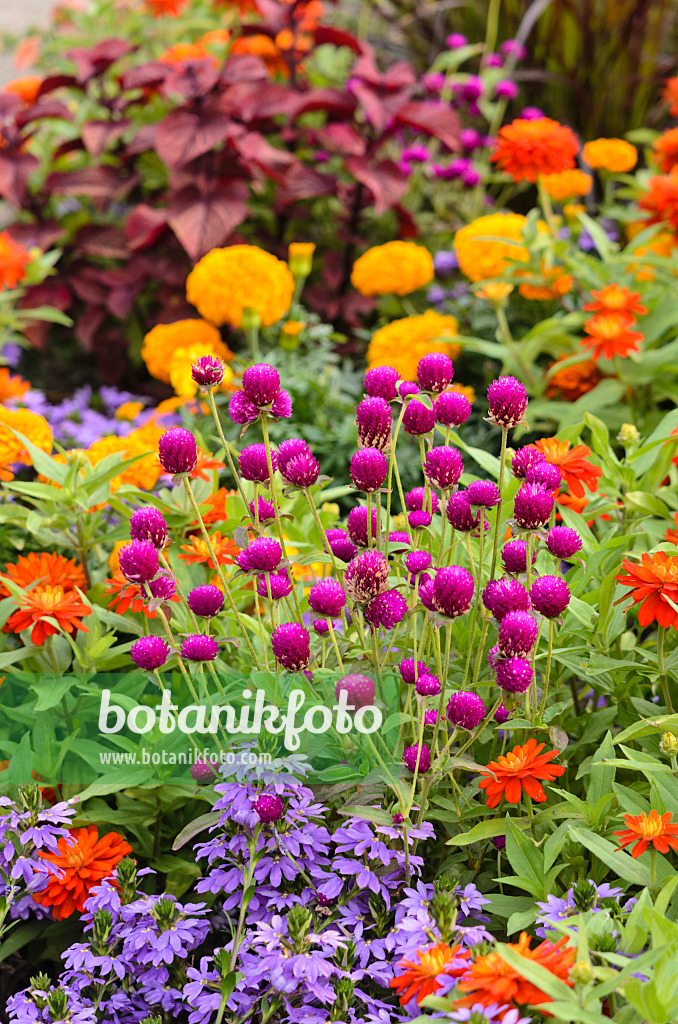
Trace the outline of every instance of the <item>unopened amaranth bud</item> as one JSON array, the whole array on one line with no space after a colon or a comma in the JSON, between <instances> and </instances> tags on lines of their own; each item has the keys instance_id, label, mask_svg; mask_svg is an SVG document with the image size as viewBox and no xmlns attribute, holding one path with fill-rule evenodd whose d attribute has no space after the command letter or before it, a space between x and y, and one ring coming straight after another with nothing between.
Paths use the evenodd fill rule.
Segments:
<instances>
[{"instance_id":1,"label":"unopened amaranth bud","mask_svg":"<svg viewBox=\"0 0 678 1024\"><path fill-rule=\"evenodd\" d=\"M160 511L153 507L144 507L135 511L130 520L130 534L133 540L148 541L154 545L159 551L166 546L168 533L166 522Z\"/></svg>"},{"instance_id":2,"label":"unopened amaranth bud","mask_svg":"<svg viewBox=\"0 0 678 1024\"><path fill-rule=\"evenodd\" d=\"M202 390L208 390L221 384L224 379L224 363L217 356L211 355L199 357L192 366L191 371L193 380Z\"/></svg>"}]
</instances>

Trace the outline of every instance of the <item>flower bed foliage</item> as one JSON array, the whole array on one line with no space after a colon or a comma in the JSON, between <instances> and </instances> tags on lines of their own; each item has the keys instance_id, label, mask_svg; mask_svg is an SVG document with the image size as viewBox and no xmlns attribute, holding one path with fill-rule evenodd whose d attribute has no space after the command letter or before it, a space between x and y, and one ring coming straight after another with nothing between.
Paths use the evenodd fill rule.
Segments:
<instances>
[{"instance_id":1,"label":"flower bed foliage","mask_svg":"<svg viewBox=\"0 0 678 1024\"><path fill-rule=\"evenodd\" d=\"M453 33L424 76L384 58L337 12L313 2L160 0L95 4L89 13L61 9L54 36L21 44L45 74L11 83L0 97L0 193L14 208L0 240L0 625L0 1011L11 1024L309 1024L441 1020L480 1024L677 1022L678 876L678 505L676 129L589 140L539 109L510 116L524 43L502 38L493 3L484 45ZM678 82L668 79L659 102L678 115Z\"/></svg>"}]
</instances>

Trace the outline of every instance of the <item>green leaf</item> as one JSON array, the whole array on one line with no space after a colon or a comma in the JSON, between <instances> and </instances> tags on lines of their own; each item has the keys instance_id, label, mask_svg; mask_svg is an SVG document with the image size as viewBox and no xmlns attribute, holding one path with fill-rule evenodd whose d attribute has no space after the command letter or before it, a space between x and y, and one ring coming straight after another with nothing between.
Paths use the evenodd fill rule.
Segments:
<instances>
[{"instance_id":1,"label":"green leaf","mask_svg":"<svg viewBox=\"0 0 678 1024\"><path fill-rule=\"evenodd\" d=\"M172 847L173 850L178 850L197 835L205 829L219 822L223 812L219 811L211 811L194 819L187 825L181 831L177 836Z\"/></svg>"},{"instance_id":2,"label":"green leaf","mask_svg":"<svg viewBox=\"0 0 678 1024\"><path fill-rule=\"evenodd\" d=\"M393 816L386 811L376 808L361 806L345 806L339 809L340 814L359 818L366 821L381 825L393 826Z\"/></svg>"},{"instance_id":3,"label":"green leaf","mask_svg":"<svg viewBox=\"0 0 678 1024\"><path fill-rule=\"evenodd\" d=\"M580 843L610 868L615 874L629 882L645 887L650 887L651 879L649 867L639 859L635 859L602 837L587 830L570 825L570 834L573 841ZM674 874L668 863L662 856L657 855L657 875L660 880Z\"/></svg>"},{"instance_id":4,"label":"green leaf","mask_svg":"<svg viewBox=\"0 0 678 1024\"><path fill-rule=\"evenodd\" d=\"M71 677L64 678L56 678L40 680L31 684L31 688L38 694L38 700L35 705L34 711L43 711L48 710L56 706L77 681Z\"/></svg>"},{"instance_id":5,"label":"green leaf","mask_svg":"<svg viewBox=\"0 0 678 1024\"><path fill-rule=\"evenodd\" d=\"M614 766L601 763L609 759L613 759L615 754L612 734L608 731L603 741L594 754L592 759L593 763L590 774L590 780L587 792L587 803L592 806L596 805L601 798L613 792L612 788L615 780L615 770Z\"/></svg>"},{"instance_id":6,"label":"green leaf","mask_svg":"<svg viewBox=\"0 0 678 1024\"><path fill-rule=\"evenodd\" d=\"M544 893L544 860L543 853L536 848L531 838L527 837L513 822L508 813L505 820L506 824L506 855L511 866L519 875L529 881L534 895L546 900L548 893Z\"/></svg>"},{"instance_id":7,"label":"green leaf","mask_svg":"<svg viewBox=\"0 0 678 1024\"><path fill-rule=\"evenodd\" d=\"M481 842L499 835L504 835L506 826L504 821L500 819L489 819L479 823L468 831L455 836L446 841L446 845L463 847L477 842ZM529 823L527 818L523 819L512 819L515 825L521 828L525 829L529 827Z\"/></svg>"},{"instance_id":8,"label":"green leaf","mask_svg":"<svg viewBox=\"0 0 678 1024\"><path fill-rule=\"evenodd\" d=\"M21 442L26 451L30 454L33 466L39 474L62 485L64 482L69 471L69 466L65 463L56 462L53 458L31 442L26 436L13 428L9 427L11 431Z\"/></svg>"}]
</instances>

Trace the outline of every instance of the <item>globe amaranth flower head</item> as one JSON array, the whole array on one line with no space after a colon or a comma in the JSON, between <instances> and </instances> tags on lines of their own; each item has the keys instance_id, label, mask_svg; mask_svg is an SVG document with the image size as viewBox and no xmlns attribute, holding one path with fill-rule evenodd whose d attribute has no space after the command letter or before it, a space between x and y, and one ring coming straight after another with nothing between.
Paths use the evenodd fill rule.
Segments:
<instances>
[{"instance_id":1,"label":"globe amaranth flower head","mask_svg":"<svg viewBox=\"0 0 678 1024\"><path fill-rule=\"evenodd\" d=\"M162 550L166 545L168 535L167 524L160 511L151 506L136 510L130 518L130 536L134 540L151 542L158 550Z\"/></svg>"},{"instance_id":2,"label":"globe amaranth flower head","mask_svg":"<svg viewBox=\"0 0 678 1024\"><path fill-rule=\"evenodd\" d=\"M405 560L405 566L410 574L417 575L430 567L432 559L430 554L424 550L415 550L407 553Z\"/></svg>"},{"instance_id":3,"label":"globe amaranth flower head","mask_svg":"<svg viewBox=\"0 0 678 1024\"><path fill-rule=\"evenodd\" d=\"M546 542L549 552L556 557L560 559L567 560L571 558L581 550L582 546L582 540L578 533L573 529L563 526L555 526L549 531Z\"/></svg>"},{"instance_id":4,"label":"globe amaranth flower head","mask_svg":"<svg viewBox=\"0 0 678 1024\"><path fill-rule=\"evenodd\" d=\"M567 583L560 576L546 575L541 575L534 581L530 595L533 607L541 614L548 619L558 618L563 612L569 603L571 595Z\"/></svg>"},{"instance_id":5,"label":"globe amaranth flower head","mask_svg":"<svg viewBox=\"0 0 678 1024\"><path fill-rule=\"evenodd\" d=\"M312 486L317 482L320 472L320 465L309 449L291 458L286 461L284 473L280 472L284 480L293 486L304 489Z\"/></svg>"},{"instance_id":6,"label":"globe amaranth flower head","mask_svg":"<svg viewBox=\"0 0 678 1024\"><path fill-rule=\"evenodd\" d=\"M422 390L431 393L442 393L450 387L454 376L454 368L451 358L443 353L432 352L424 355L417 365L417 381Z\"/></svg>"},{"instance_id":7,"label":"globe amaranth flower head","mask_svg":"<svg viewBox=\"0 0 678 1024\"><path fill-rule=\"evenodd\" d=\"M138 639L131 645L130 654L135 664L140 668L147 671L152 671L161 667L168 659L170 652L169 644L162 638L158 636L146 636Z\"/></svg>"},{"instance_id":8,"label":"globe amaranth flower head","mask_svg":"<svg viewBox=\"0 0 678 1024\"><path fill-rule=\"evenodd\" d=\"M268 483L269 476L265 444L261 443L255 443L241 450L239 457L240 472L243 478L251 482L262 483ZM273 471L277 466L277 453L271 450L271 459Z\"/></svg>"},{"instance_id":9,"label":"globe amaranth flower head","mask_svg":"<svg viewBox=\"0 0 678 1024\"><path fill-rule=\"evenodd\" d=\"M560 487L562 482L562 475L558 467L545 460L528 467L525 476L525 482L528 484L537 484L549 490L554 491Z\"/></svg>"},{"instance_id":10,"label":"globe amaranth flower head","mask_svg":"<svg viewBox=\"0 0 678 1024\"><path fill-rule=\"evenodd\" d=\"M388 473L389 462L384 453L377 448L364 447L360 449L353 455L350 465L350 472L351 478L356 488L367 493L373 493L380 489L386 480Z\"/></svg>"},{"instance_id":11,"label":"globe amaranth flower head","mask_svg":"<svg viewBox=\"0 0 678 1024\"><path fill-rule=\"evenodd\" d=\"M502 563L507 574L514 575L524 574L526 572L527 560L527 545L526 541L518 538L511 541L504 545L501 554ZM533 550L531 562L535 564L537 556Z\"/></svg>"},{"instance_id":12,"label":"globe amaranth flower head","mask_svg":"<svg viewBox=\"0 0 678 1024\"><path fill-rule=\"evenodd\" d=\"M259 524L265 524L274 521L275 517L275 509L273 503L268 501L260 495L257 498L257 502L256 506L253 500L249 502L248 507L253 522L256 522L256 513L258 513Z\"/></svg>"},{"instance_id":13,"label":"globe amaranth flower head","mask_svg":"<svg viewBox=\"0 0 678 1024\"><path fill-rule=\"evenodd\" d=\"M215 355L206 355L196 359L191 368L191 373L193 381L203 390L208 390L221 384L224 379L224 362Z\"/></svg>"},{"instance_id":14,"label":"globe amaranth flower head","mask_svg":"<svg viewBox=\"0 0 678 1024\"><path fill-rule=\"evenodd\" d=\"M262 823L272 823L282 819L285 811L284 802L278 795L262 793L258 798L253 805L253 809L257 814Z\"/></svg>"},{"instance_id":15,"label":"globe amaranth flower head","mask_svg":"<svg viewBox=\"0 0 678 1024\"><path fill-rule=\"evenodd\" d=\"M555 504L552 492L537 484L524 484L515 495L514 504L514 520L517 526L526 530L535 530L544 526L549 520Z\"/></svg>"},{"instance_id":16,"label":"globe amaranth flower head","mask_svg":"<svg viewBox=\"0 0 678 1024\"><path fill-rule=\"evenodd\" d=\"M426 455L423 467L424 474L431 484L441 490L449 490L456 486L464 469L463 460L458 450L450 446L438 446L430 449Z\"/></svg>"},{"instance_id":17,"label":"globe amaranth flower head","mask_svg":"<svg viewBox=\"0 0 678 1024\"><path fill-rule=\"evenodd\" d=\"M181 656L187 660L197 662L212 661L217 658L219 651L218 643L214 638L208 635L197 634L193 634L188 636L183 640L181 648Z\"/></svg>"},{"instance_id":18,"label":"globe amaranth flower head","mask_svg":"<svg viewBox=\"0 0 678 1024\"><path fill-rule=\"evenodd\" d=\"M406 747L403 753L403 760L406 766L411 773L418 771L418 775L428 772L431 767L431 759L429 747L425 745L414 744Z\"/></svg>"},{"instance_id":19,"label":"globe amaranth flower head","mask_svg":"<svg viewBox=\"0 0 678 1024\"><path fill-rule=\"evenodd\" d=\"M188 607L197 616L205 618L210 618L216 616L222 611L224 603L224 595L220 589L213 585L208 584L198 586L192 589L188 595L187 600Z\"/></svg>"},{"instance_id":20,"label":"globe amaranth flower head","mask_svg":"<svg viewBox=\"0 0 678 1024\"><path fill-rule=\"evenodd\" d=\"M216 782L219 777L218 766L218 759L216 758L206 760L202 759L196 760L190 768L190 773L193 779L199 783Z\"/></svg>"},{"instance_id":21,"label":"globe amaranth flower head","mask_svg":"<svg viewBox=\"0 0 678 1024\"><path fill-rule=\"evenodd\" d=\"M257 408L263 408L271 404L280 390L280 379L276 370L271 365L260 363L247 368L242 375L242 388L245 395Z\"/></svg>"},{"instance_id":22,"label":"globe amaranth flower head","mask_svg":"<svg viewBox=\"0 0 678 1024\"><path fill-rule=\"evenodd\" d=\"M171 600L176 595L177 587L176 580L168 573L164 572L147 584L150 595L152 600L164 602Z\"/></svg>"},{"instance_id":23,"label":"globe amaranth flower head","mask_svg":"<svg viewBox=\"0 0 678 1024\"><path fill-rule=\"evenodd\" d=\"M450 566L439 569L433 581L433 598L436 611L447 618L453 618L465 613L470 609L474 591L473 577L470 572L461 566Z\"/></svg>"},{"instance_id":24,"label":"globe amaranth flower head","mask_svg":"<svg viewBox=\"0 0 678 1024\"><path fill-rule=\"evenodd\" d=\"M432 674L424 662L416 661L412 656L404 659L399 663L398 668L404 683L411 685L415 683L416 679L421 675L428 675Z\"/></svg>"},{"instance_id":25,"label":"globe amaranth flower head","mask_svg":"<svg viewBox=\"0 0 678 1024\"><path fill-rule=\"evenodd\" d=\"M271 646L276 659L287 671L298 671L306 669L310 662L310 637L308 631L300 624L292 622L282 624L274 629L271 638Z\"/></svg>"},{"instance_id":26,"label":"globe amaranth flower head","mask_svg":"<svg viewBox=\"0 0 678 1024\"><path fill-rule=\"evenodd\" d=\"M346 694L346 705L357 711L361 708L373 706L375 698L375 683L368 675L353 673L343 677L337 681L335 688L335 695L338 701L343 690Z\"/></svg>"},{"instance_id":27,"label":"globe amaranth flower head","mask_svg":"<svg viewBox=\"0 0 678 1024\"><path fill-rule=\"evenodd\" d=\"M276 464L284 480L288 463L293 459L301 455L312 455L311 450L307 442L300 438L289 438L280 444L277 451L277 460Z\"/></svg>"},{"instance_id":28,"label":"globe amaranth flower head","mask_svg":"<svg viewBox=\"0 0 678 1024\"><path fill-rule=\"evenodd\" d=\"M351 561L358 554L358 547L348 535L346 530L341 528L331 528L326 531L326 537L331 553L340 560L347 563ZM366 534L364 539L367 541ZM368 546L366 542L364 546Z\"/></svg>"},{"instance_id":29,"label":"globe amaranth flower head","mask_svg":"<svg viewBox=\"0 0 678 1024\"><path fill-rule=\"evenodd\" d=\"M433 514L437 514L439 510L439 500L437 496L434 492L430 491L427 496L425 487L416 487L405 494L405 502L407 510L411 512L415 511L430 510Z\"/></svg>"},{"instance_id":30,"label":"globe amaranth flower head","mask_svg":"<svg viewBox=\"0 0 678 1024\"><path fill-rule=\"evenodd\" d=\"M454 529L460 532L469 533L478 528L480 524L480 511L474 511L466 496L466 492L460 491L451 495L448 501L446 509L446 514L448 521Z\"/></svg>"},{"instance_id":31,"label":"globe amaranth flower head","mask_svg":"<svg viewBox=\"0 0 678 1024\"><path fill-rule=\"evenodd\" d=\"M386 453L390 450L392 437L391 436L393 418L390 404L385 399L378 397L367 397L358 405L356 418L358 431L358 443L360 447L374 447Z\"/></svg>"},{"instance_id":32,"label":"globe amaranth flower head","mask_svg":"<svg viewBox=\"0 0 678 1024\"><path fill-rule=\"evenodd\" d=\"M433 674L425 674L417 678L415 686L416 693L422 696L434 696L440 693L442 688L439 679Z\"/></svg>"},{"instance_id":33,"label":"globe amaranth flower head","mask_svg":"<svg viewBox=\"0 0 678 1024\"><path fill-rule=\"evenodd\" d=\"M402 427L408 433L414 436L421 436L430 433L434 429L436 421L436 413L435 408L430 408L417 399L412 399L408 404L403 414L402 421Z\"/></svg>"},{"instance_id":34,"label":"globe amaranth flower head","mask_svg":"<svg viewBox=\"0 0 678 1024\"><path fill-rule=\"evenodd\" d=\"M497 685L503 690L513 693L523 693L528 689L532 680L532 666L530 661L519 657L511 657L511 658L496 660L494 664Z\"/></svg>"},{"instance_id":35,"label":"globe amaranth flower head","mask_svg":"<svg viewBox=\"0 0 678 1024\"><path fill-rule=\"evenodd\" d=\"M259 410L257 406L249 400L243 391L238 391L230 398L228 409L229 415L233 422L240 425L245 425L255 422L259 416Z\"/></svg>"},{"instance_id":36,"label":"globe amaranth flower head","mask_svg":"<svg viewBox=\"0 0 678 1024\"><path fill-rule=\"evenodd\" d=\"M349 563L345 572L345 584L346 590L351 600L359 604L366 604L379 594L388 589L389 566L385 556L373 550L366 550Z\"/></svg>"},{"instance_id":37,"label":"globe amaranth flower head","mask_svg":"<svg viewBox=\"0 0 678 1024\"><path fill-rule=\"evenodd\" d=\"M381 398L388 402L395 400L398 396L397 385L400 375L393 367L385 366L371 368L365 373L364 380L365 391L368 396Z\"/></svg>"},{"instance_id":38,"label":"globe amaranth flower head","mask_svg":"<svg viewBox=\"0 0 678 1024\"><path fill-rule=\"evenodd\" d=\"M197 446L194 436L186 429L179 427L173 427L163 433L158 442L158 450L159 460L165 472L174 475L189 473L195 469L197 464Z\"/></svg>"},{"instance_id":39,"label":"globe amaranth flower head","mask_svg":"<svg viewBox=\"0 0 678 1024\"><path fill-rule=\"evenodd\" d=\"M157 573L159 568L159 560L158 549L149 541L134 540L129 544L123 547L119 553L119 561L120 569L124 577L129 581L136 584L143 585L151 581Z\"/></svg>"},{"instance_id":40,"label":"globe amaranth flower head","mask_svg":"<svg viewBox=\"0 0 678 1024\"><path fill-rule=\"evenodd\" d=\"M446 710L448 719L453 726L471 731L477 727L483 720L486 714L486 708L482 699L477 695L469 691L456 691L451 696L448 702Z\"/></svg>"},{"instance_id":41,"label":"globe amaranth flower head","mask_svg":"<svg viewBox=\"0 0 678 1024\"><path fill-rule=\"evenodd\" d=\"M452 390L439 395L435 402L435 408L437 420L441 425L452 427L462 426L469 419L472 409L469 399L461 392Z\"/></svg>"},{"instance_id":42,"label":"globe amaranth flower head","mask_svg":"<svg viewBox=\"0 0 678 1024\"><path fill-rule=\"evenodd\" d=\"M534 616L525 611L511 611L504 616L499 624L498 639L498 646L503 655L510 657L528 655L532 650L537 640L539 629L538 623Z\"/></svg>"},{"instance_id":43,"label":"globe amaranth flower head","mask_svg":"<svg viewBox=\"0 0 678 1024\"><path fill-rule=\"evenodd\" d=\"M362 547L369 547L369 542L367 525L368 523L368 510L366 506L355 506L349 513L347 520L348 535L353 544ZM371 527L371 537L373 541L377 538L378 517L376 508L372 508L370 517ZM330 532L334 533L339 531L327 531L328 538ZM357 552L355 548L352 557L354 557Z\"/></svg>"},{"instance_id":44,"label":"globe amaranth flower head","mask_svg":"<svg viewBox=\"0 0 678 1024\"><path fill-rule=\"evenodd\" d=\"M484 480L479 480L471 482L465 492L466 498L472 506L485 507L489 508L499 504L501 501L501 495L497 486L490 481Z\"/></svg>"},{"instance_id":45,"label":"globe amaranth flower head","mask_svg":"<svg viewBox=\"0 0 678 1024\"><path fill-rule=\"evenodd\" d=\"M397 386L398 394L403 401L412 396L421 392L417 384L411 381L400 381Z\"/></svg>"},{"instance_id":46,"label":"globe amaranth flower head","mask_svg":"<svg viewBox=\"0 0 678 1024\"><path fill-rule=\"evenodd\" d=\"M428 527L432 521L432 515L427 511L422 510L420 511L414 511L408 514L408 522L411 529L416 530Z\"/></svg>"},{"instance_id":47,"label":"globe amaranth flower head","mask_svg":"<svg viewBox=\"0 0 678 1024\"><path fill-rule=\"evenodd\" d=\"M256 572L274 572L278 567L282 559L283 554L281 546L275 538L265 537L253 539L248 546L237 558L238 565L245 571Z\"/></svg>"},{"instance_id":48,"label":"globe amaranth flower head","mask_svg":"<svg viewBox=\"0 0 678 1024\"><path fill-rule=\"evenodd\" d=\"M278 420L291 417L293 410L291 397L286 390L280 389L271 404L270 410L273 417Z\"/></svg>"},{"instance_id":49,"label":"globe amaranth flower head","mask_svg":"<svg viewBox=\"0 0 678 1024\"><path fill-rule=\"evenodd\" d=\"M486 587L482 595L483 604L490 611L494 618L500 621L509 611L529 611L531 607L530 598L527 592L519 581L509 578L503 578L498 580L491 581Z\"/></svg>"},{"instance_id":50,"label":"globe amaranth flower head","mask_svg":"<svg viewBox=\"0 0 678 1024\"><path fill-rule=\"evenodd\" d=\"M364 613L367 623L375 628L392 629L405 618L407 611L407 601L398 590L392 589L377 595L367 605Z\"/></svg>"},{"instance_id":51,"label":"globe amaranth flower head","mask_svg":"<svg viewBox=\"0 0 678 1024\"><path fill-rule=\"evenodd\" d=\"M510 717L511 713L505 706L503 703L500 703L495 712L493 717L496 722L500 725L504 724Z\"/></svg>"},{"instance_id":52,"label":"globe amaranth flower head","mask_svg":"<svg viewBox=\"0 0 678 1024\"><path fill-rule=\"evenodd\" d=\"M289 595L293 589L293 584L286 570L278 573L270 573L257 576L256 590L259 596L276 601L281 600Z\"/></svg>"},{"instance_id":53,"label":"globe amaranth flower head","mask_svg":"<svg viewBox=\"0 0 678 1024\"><path fill-rule=\"evenodd\" d=\"M489 421L498 426L510 428L523 423L528 403L528 399L525 386L513 376L505 376L497 379L491 383L488 389Z\"/></svg>"},{"instance_id":54,"label":"globe amaranth flower head","mask_svg":"<svg viewBox=\"0 0 678 1024\"><path fill-rule=\"evenodd\" d=\"M519 479L525 479L528 469L538 464L546 461L545 455L533 445L527 445L517 450L513 455L511 461L511 469L513 476Z\"/></svg>"},{"instance_id":55,"label":"globe amaranth flower head","mask_svg":"<svg viewBox=\"0 0 678 1024\"><path fill-rule=\"evenodd\" d=\"M343 586L337 580L326 578L317 582L312 586L308 596L308 602L311 609L318 615L322 615L331 618L338 618L346 604L346 597Z\"/></svg>"}]
</instances>

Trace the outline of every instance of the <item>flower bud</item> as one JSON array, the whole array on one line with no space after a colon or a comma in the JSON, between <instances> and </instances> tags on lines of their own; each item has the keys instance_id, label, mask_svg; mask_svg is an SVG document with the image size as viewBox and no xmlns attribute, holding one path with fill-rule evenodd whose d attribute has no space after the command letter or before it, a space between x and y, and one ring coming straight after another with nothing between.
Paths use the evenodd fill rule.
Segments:
<instances>
[{"instance_id":1,"label":"flower bud","mask_svg":"<svg viewBox=\"0 0 678 1024\"><path fill-rule=\"evenodd\" d=\"M638 444L640 437L640 433L634 424L623 423L616 439L626 448L630 448Z\"/></svg>"},{"instance_id":2,"label":"flower bud","mask_svg":"<svg viewBox=\"0 0 678 1024\"><path fill-rule=\"evenodd\" d=\"M678 753L678 737L672 733L667 731L661 735L659 746L660 752L666 756L673 757Z\"/></svg>"},{"instance_id":3,"label":"flower bud","mask_svg":"<svg viewBox=\"0 0 678 1024\"><path fill-rule=\"evenodd\" d=\"M589 984L593 979L594 975L592 965L586 961L577 961L572 968L569 976L571 981L576 985L584 985Z\"/></svg>"}]
</instances>

